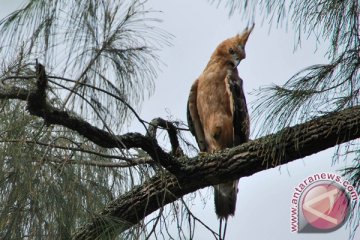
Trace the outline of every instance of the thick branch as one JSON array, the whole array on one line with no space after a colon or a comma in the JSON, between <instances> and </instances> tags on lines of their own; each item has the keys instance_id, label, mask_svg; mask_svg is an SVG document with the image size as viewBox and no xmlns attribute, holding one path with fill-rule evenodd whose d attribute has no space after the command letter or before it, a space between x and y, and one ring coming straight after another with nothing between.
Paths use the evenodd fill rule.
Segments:
<instances>
[{"instance_id":1,"label":"thick branch","mask_svg":"<svg viewBox=\"0 0 360 240\"><path fill-rule=\"evenodd\" d=\"M88 224L83 226L74 236L75 239L92 239L101 234L114 234L126 230L151 213L163 206L187 194L202 188L253 174L318 152L344 142L360 137L360 107L355 107L336 113L327 115L296 126L287 128L275 134L267 136L215 154L189 159L183 157L181 161L184 166L181 170L183 174L178 174L176 178L170 174L158 175L141 185L128 192L109 204L103 211ZM117 225L106 225L104 219L113 219L118 218L121 224Z\"/></svg>"},{"instance_id":2,"label":"thick branch","mask_svg":"<svg viewBox=\"0 0 360 240\"><path fill-rule=\"evenodd\" d=\"M13 86L7 86L3 85L0 81L0 99L12 99L27 100L29 95L32 93L32 94L36 91L30 90L25 90L25 89Z\"/></svg>"}]
</instances>

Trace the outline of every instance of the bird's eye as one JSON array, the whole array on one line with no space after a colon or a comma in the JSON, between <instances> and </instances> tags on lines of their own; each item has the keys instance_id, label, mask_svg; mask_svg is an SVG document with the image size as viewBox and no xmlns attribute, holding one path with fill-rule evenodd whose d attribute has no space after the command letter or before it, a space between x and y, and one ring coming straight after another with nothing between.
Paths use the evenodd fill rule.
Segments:
<instances>
[{"instance_id":1,"label":"bird's eye","mask_svg":"<svg viewBox=\"0 0 360 240\"><path fill-rule=\"evenodd\" d=\"M228 50L230 54L234 54L235 53L233 49L232 48L228 48L230 49Z\"/></svg>"}]
</instances>

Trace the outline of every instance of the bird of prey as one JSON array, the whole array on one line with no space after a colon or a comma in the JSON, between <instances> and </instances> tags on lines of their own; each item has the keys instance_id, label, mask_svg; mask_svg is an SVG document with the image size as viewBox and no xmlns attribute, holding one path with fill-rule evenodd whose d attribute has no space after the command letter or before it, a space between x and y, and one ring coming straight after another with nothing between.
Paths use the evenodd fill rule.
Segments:
<instances>
[{"instance_id":1,"label":"bird of prey","mask_svg":"<svg viewBox=\"0 0 360 240\"><path fill-rule=\"evenodd\" d=\"M220 43L213 53L208 63L203 72L193 84L190 91L187 108L187 115L189 128L191 132L195 137L201 152L213 153L219 150L236 146L248 141L249 137L249 118L246 101L243 89L243 82L238 73L237 67L241 60L245 58L245 46L249 36L254 27L254 25L249 29L247 28L241 33ZM214 186L215 211L220 220L226 219L231 215L233 216L235 212L238 180L234 181L226 182Z\"/></svg>"}]
</instances>

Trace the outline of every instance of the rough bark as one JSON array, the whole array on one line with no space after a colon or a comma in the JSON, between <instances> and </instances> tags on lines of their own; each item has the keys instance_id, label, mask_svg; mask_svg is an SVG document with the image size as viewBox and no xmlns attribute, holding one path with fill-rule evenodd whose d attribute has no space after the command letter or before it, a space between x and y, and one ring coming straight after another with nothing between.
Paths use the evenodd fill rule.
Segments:
<instances>
[{"instance_id":1,"label":"rough bark","mask_svg":"<svg viewBox=\"0 0 360 240\"><path fill-rule=\"evenodd\" d=\"M334 114L330 114L296 126L287 128L275 134L264 137L218 153L191 159L184 157L179 160L184 166L176 176L169 173L157 176L128 192L109 204L101 213L88 224L79 229L74 235L74 239L91 239L102 234L106 231L110 234L114 231L123 231L132 226L157 209L189 193L205 187L251 175L260 171L280 165L318 152L336 145L360 137L360 107L354 107ZM119 218L122 224L117 225L118 229L106 229L103 224L105 218Z\"/></svg>"}]
</instances>

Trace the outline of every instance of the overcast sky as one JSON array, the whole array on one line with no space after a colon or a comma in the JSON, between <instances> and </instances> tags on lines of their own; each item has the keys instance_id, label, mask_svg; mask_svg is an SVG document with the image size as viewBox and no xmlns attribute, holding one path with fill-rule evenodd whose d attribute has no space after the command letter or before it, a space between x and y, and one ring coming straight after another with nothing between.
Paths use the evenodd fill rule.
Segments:
<instances>
[{"instance_id":1,"label":"overcast sky","mask_svg":"<svg viewBox=\"0 0 360 240\"><path fill-rule=\"evenodd\" d=\"M227 9L214 7L205 0L162 0L150 0L148 4L152 8L163 12L157 16L164 21L160 26L165 30L174 35L173 46L164 48L160 53L160 59L164 64L156 82L155 94L143 104L141 115L143 119L150 120L155 117L167 118L171 115L175 119L186 121L186 104L190 86L203 70L216 46L222 41L242 31L250 20L241 18L239 13L229 18ZM341 162L332 167L332 149L294 162L275 169L271 169L240 180L236 214L234 218L230 218L228 226L227 239L255 240L262 239L277 239L282 240L295 239L304 240L325 239L332 240L347 239L349 230L344 227L332 233L324 234L299 234L290 232L290 217L291 197L296 186L307 177L313 174L321 172L335 172L350 163ZM255 96L250 94L253 90L272 83L281 84L294 74L309 65L328 62L324 59L326 43L321 42L317 45L313 38L303 40L301 49L294 52L294 34L290 27L288 31L273 29L269 32L269 26L266 22L262 24L258 15L255 19L256 26L246 45L247 58L241 62L238 68L240 76L244 81L244 86L248 103L254 100ZM192 210L207 224L217 231L218 223L214 208L211 188L207 188L201 191L202 195L209 196L206 205L198 197L192 206ZM9 13L13 8L16 1L8 0L0 0L0 18ZM212 239L210 234L199 226L196 230L195 239ZM133 124L129 130L144 131L141 127Z\"/></svg>"}]
</instances>

